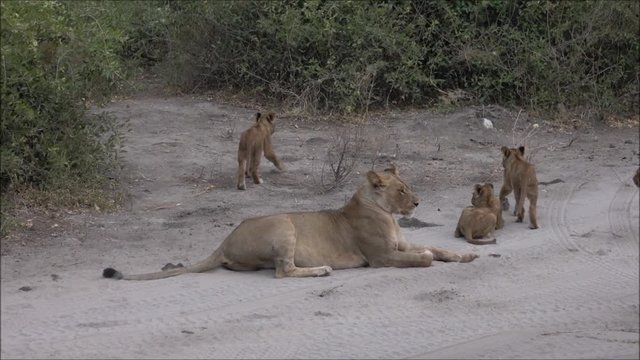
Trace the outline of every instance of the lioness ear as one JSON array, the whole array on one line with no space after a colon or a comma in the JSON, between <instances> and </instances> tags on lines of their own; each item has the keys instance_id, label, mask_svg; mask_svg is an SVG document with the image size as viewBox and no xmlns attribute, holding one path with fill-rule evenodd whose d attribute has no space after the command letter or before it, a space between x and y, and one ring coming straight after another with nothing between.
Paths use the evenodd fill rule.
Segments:
<instances>
[{"instance_id":1,"label":"lioness ear","mask_svg":"<svg viewBox=\"0 0 640 360\"><path fill-rule=\"evenodd\" d=\"M271 124L275 118L275 113L271 112L270 111L267 115L267 119Z\"/></svg>"},{"instance_id":2,"label":"lioness ear","mask_svg":"<svg viewBox=\"0 0 640 360\"><path fill-rule=\"evenodd\" d=\"M261 115L261 113L259 112L257 113L256 114L256 121L258 121L260 119Z\"/></svg>"},{"instance_id":3,"label":"lioness ear","mask_svg":"<svg viewBox=\"0 0 640 360\"><path fill-rule=\"evenodd\" d=\"M386 185L383 180L377 173L373 171L369 171L368 173L367 171L367 179L371 185L375 188L381 188L385 186Z\"/></svg>"},{"instance_id":4,"label":"lioness ear","mask_svg":"<svg viewBox=\"0 0 640 360\"><path fill-rule=\"evenodd\" d=\"M524 156L525 148L524 146L520 146L518 149L521 155Z\"/></svg>"},{"instance_id":5,"label":"lioness ear","mask_svg":"<svg viewBox=\"0 0 640 360\"><path fill-rule=\"evenodd\" d=\"M501 149L502 152L505 157L507 157L509 154L509 148L505 146L504 145Z\"/></svg>"},{"instance_id":6,"label":"lioness ear","mask_svg":"<svg viewBox=\"0 0 640 360\"><path fill-rule=\"evenodd\" d=\"M393 164L392 163L391 168L384 169L386 170L383 171L391 173L397 176L399 176L399 173L397 167Z\"/></svg>"}]
</instances>

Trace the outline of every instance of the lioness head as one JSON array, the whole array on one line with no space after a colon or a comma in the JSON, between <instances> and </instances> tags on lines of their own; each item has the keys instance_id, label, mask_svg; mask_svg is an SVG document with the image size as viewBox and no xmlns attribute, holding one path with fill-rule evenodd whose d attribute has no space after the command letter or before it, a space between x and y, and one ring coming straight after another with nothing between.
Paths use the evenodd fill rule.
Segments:
<instances>
[{"instance_id":1,"label":"lioness head","mask_svg":"<svg viewBox=\"0 0 640 360\"><path fill-rule=\"evenodd\" d=\"M367 179L373 190L372 193L374 197L373 201L379 206L389 212L403 215L407 217L411 217L419 203L419 199L402 179L400 179L398 169L394 166L381 172L369 171L367 174Z\"/></svg>"},{"instance_id":2,"label":"lioness head","mask_svg":"<svg viewBox=\"0 0 640 360\"><path fill-rule=\"evenodd\" d=\"M274 121L275 117L275 113L271 112L264 114L263 114L259 112L257 113L256 114L256 121L257 123L265 125L266 127L270 129L271 134L273 134L275 130L275 125Z\"/></svg>"},{"instance_id":3,"label":"lioness head","mask_svg":"<svg viewBox=\"0 0 640 360\"><path fill-rule=\"evenodd\" d=\"M509 148L505 146L504 145L501 149L501 150L503 154L503 159L502 164L506 169L507 165L511 163L517 159L524 160L524 155L525 147L521 146L517 148Z\"/></svg>"},{"instance_id":4,"label":"lioness head","mask_svg":"<svg viewBox=\"0 0 640 360\"><path fill-rule=\"evenodd\" d=\"M493 184L489 183L485 183L484 185L479 184L475 184L474 188L474 192L473 192L471 201L473 206L478 207L488 207L491 200L494 196L494 189Z\"/></svg>"}]
</instances>

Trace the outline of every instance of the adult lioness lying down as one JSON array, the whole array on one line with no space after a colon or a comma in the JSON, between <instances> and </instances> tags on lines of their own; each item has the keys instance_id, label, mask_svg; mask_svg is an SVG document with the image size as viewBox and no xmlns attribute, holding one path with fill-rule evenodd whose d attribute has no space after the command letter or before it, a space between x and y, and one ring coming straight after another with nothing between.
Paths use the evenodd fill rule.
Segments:
<instances>
[{"instance_id":1,"label":"adult lioness lying down","mask_svg":"<svg viewBox=\"0 0 640 360\"><path fill-rule=\"evenodd\" d=\"M185 273L195 273L207 271L222 266L232 270L252 270L275 268L275 277L280 278L289 276L293 277L326 276L334 269L343 269L367 266L378 267L429 267L432 260L466 262L474 260L478 255L472 253L458 254L447 250L410 244L404 238L393 214L412 216L418 203L418 199L405 182L401 180L395 167L381 172L369 171L366 176L367 180L353 196L349 202L340 209L311 212L300 212L272 215L248 219L242 222L209 257L194 265L140 275L127 275L110 268L103 270L103 277L130 280L148 280L165 278Z\"/></svg>"}]
</instances>

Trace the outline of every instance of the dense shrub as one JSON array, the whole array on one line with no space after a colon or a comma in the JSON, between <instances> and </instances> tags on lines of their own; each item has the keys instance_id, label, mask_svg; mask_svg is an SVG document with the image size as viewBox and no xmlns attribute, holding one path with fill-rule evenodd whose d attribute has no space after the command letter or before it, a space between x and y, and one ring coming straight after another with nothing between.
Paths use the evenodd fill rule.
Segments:
<instances>
[{"instance_id":1,"label":"dense shrub","mask_svg":"<svg viewBox=\"0 0 640 360\"><path fill-rule=\"evenodd\" d=\"M122 87L131 72L154 67L169 83L191 92L211 89L238 90L310 110L334 110L347 113L365 111L371 106L395 104L429 104L456 94L466 94L473 100L484 103L512 104L540 110L586 107L600 112L639 116L640 1L511 1L493 0L471 1L338 1L320 0L276 1L180 1L158 0L146 1L0 1L1 70L0 192L17 187L67 191L68 196L80 198L84 190L101 187L115 162L119 138L114 120L103 114L89 115L88 105L103 102Z\"/></svg>"},{"instance_id":2,"label":"dense shrub","mask_svg":"<svg viewBox=\"0 0 640 360\"><path fill-rule=\"evenodd\" d=\"M283 100L312 109L337 109L343 111L362 111L370 105L387 105L391 102L404 103L425 103L459 88L479 101L515 104L534 109L550 110L561 104L567 107L588 106L601 111L636 114L638 109L639 3L632 1L515 1L489 0L473 2L419 1L310 1L291 2L242 1L238 2L198 1L170 3L171 22L168 26L169 43L164 72L171 82L188 91L210 88L236 88Z\"/></svg>"},{"instance_id":3,"label":"dense shrub","mask_svg":"<svg viewBox=\"0 0 640 360\"><path fill-rule=\"evenodd\" d=\"M11 186L34 187L41 190L70 189L78 186L77 194L83 193L83 187L96 187L102 184L106 173L114 164L118 139L113 119L103 114L90 115L87 110L88 101L98 102L108 98L127 75L118 52L126 38L108 8L95 2L4 1L0 3L1 17L1 102L0 153L1 157L0 184L3 195Z\"/></svg>"}]
</instances>

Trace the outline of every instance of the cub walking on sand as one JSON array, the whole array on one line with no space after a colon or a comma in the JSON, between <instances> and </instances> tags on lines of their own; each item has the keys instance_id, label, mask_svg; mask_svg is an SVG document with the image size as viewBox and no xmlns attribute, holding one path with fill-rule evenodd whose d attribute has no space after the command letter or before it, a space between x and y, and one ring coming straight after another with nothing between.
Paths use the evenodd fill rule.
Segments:
<instances>
[{"instance_id":1,"label":"cub walking on sand","mask_svg":"<svg viewBox=\"0 0 640 360\"><path fill-rule=\"evenodd\" d=\"M494 230L504 227L501 214L502 210L498 199L494 196L492 184L487 183L483 185L475 183L471 201L474 206L463 209L455 231L455 237L464 237L467 242L476 245L480 245L495 244ZM485 238L488 240L477 240L480 238Z\"/></svg>"},{"instance_id":2,"label":"cub walking on sand","mask_svg":"<svg viewBox=\"0 0 640 360\"><path fill-rule=\"evenodd\" d=\"M503 154L504 182L499 197L504 211L509 210L509 203L507 197L513 190L516 201L516 206L514 212L517 218L516 222L522 222L524 215L524 206L525 198L529 198L529 209L530 229L537 229L538 227L536 216L536 211L538 195L538 183L535 171L535 167L524 159L525 146L521 146L518 148L509 148L504 145L501 149Z\"/></svg>"},{"instance_id":3,"label":"cub walking on sand","mask_svg":"<svg viewBox=\"0 0 640 360\"><path fill-rule=\"evenodd\" d=\"M274 152L272 147L271 136L275 130L275 123L274 125L275 114L272 112L265 114L256 113L256 123L241 134L238 152L238 161L237 188L241 190L246 190L245 177L252 177L255 184L260 184L263 182L259 175L258 169L263 153L266 158L276 166L279 170L284 171L284 167Z\"/></svg>"}]
</instances>

